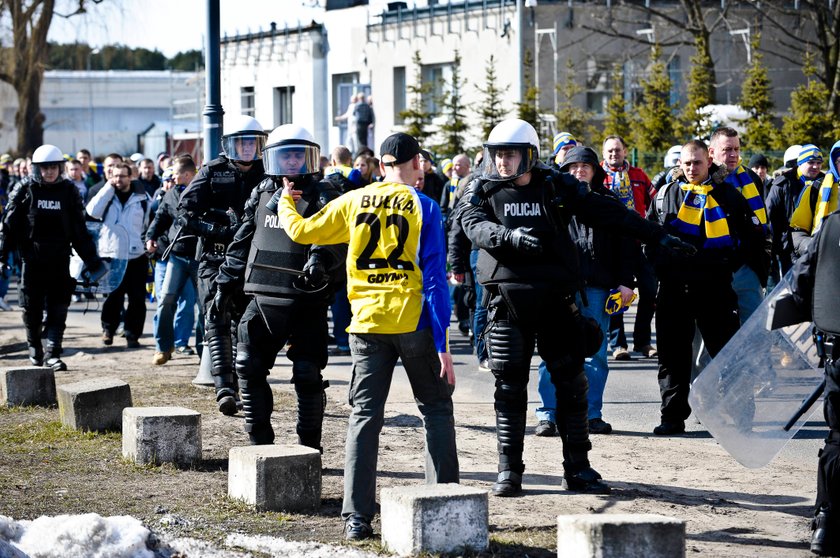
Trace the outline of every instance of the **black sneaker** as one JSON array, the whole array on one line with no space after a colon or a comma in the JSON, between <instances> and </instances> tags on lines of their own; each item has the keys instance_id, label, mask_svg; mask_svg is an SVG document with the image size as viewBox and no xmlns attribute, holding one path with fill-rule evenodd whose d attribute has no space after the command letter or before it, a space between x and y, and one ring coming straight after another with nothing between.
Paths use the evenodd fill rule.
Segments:
<instances>
[{"instance_id":1,"label":"black sneaker","mask_svg":"<svg viewBox=\"0 0 840 558\"><path fill-rule=\"evenodd\" d=\"M589 432L593 434L610 434L612 431L612 426L599 417L600 418L590 419L588 423Z\"/></svg>"},{"instance_id":2,"label":"black sneaker","mask_svg":"<svg viewBox=\"0 0 840 558\"><path fill-rule=\"evenodd\" d=\"M137 337L129 334L125 334L126 348L133 349L140 348L141 346Z\"/></svg>"},{"instance_id":3,"label":"black sneaker","mask_svg":"<svg viewBox=\"0 0 840 558\"><path fill-rule=\"evenodd\" d=\"M103 330L101 339L104 345L108 346L112 345L113 341L114 335L113 333L107 330Z\"/></svg>"},{"instance_id":4,"label":"black sneaker","mask_svg":"<svg viewBox=\"0 0 840 558\"><path fill-rule=\"evenodd\" d=\"M685 425L684 421L662 421L660 425L654 428L653 433L660 436L667 436L684 433L685 431Z\"/></svg>"},{"instance_id":5,"label":"black sneaker","mask_svg":"<svg viewBox=\"0 0 840 558\"><path fill-rule=\"evenodd\" d=\"M373 530L371 526L370 520L365 517L358 514L353 514L345 520L344 534L346 540L365 540L373 537Z\"/></svg>"},{"instance_id":6,"label":"black sneaker","mask_svg":"<svg viewBox=\"0 0 840 558\"><path fill-rule=\"evenodd\" d=\"M522 479L522 474L509 470L500 472L497 480L492 487L492 491L496 496L503 497L507 497L516 496L522 493L522 489L521 485Z\"/></svg>"},{"instance_id":7,"label":"black sneaker","mask_svg":"<svg viewBox=\"0 0 840 558\"><path fill-rule=\"evenodd\" d=\"M43 366L43 362L44 356L42 348L38 346L34 347L30 346L29 349L29 359L32 365L40 367Z\"/></svg>"},{"instance_id":8,"label":"black sneaker","mask_svg":"<svg viewBox=\"0 0 840 558\"><path fill-rule=\"evenodd\" d=\"M830 518L826 510L823 507L812 521L811 526L813 532L810 544L810 549L812 553L822 556L836 556L840 555L840 546L831 541L831 538L836 535L836 529L837 525L830 525Z\"/></svg>"},{"instance_id":9,"label":"black sneaker","mask_svg":"<svg viewBox=\"0 0 840 558\"><path fill-rule=\"evenodd\" d=\"M191 347L187 345L187 346L176 347L175 352L176 354L184 356L191 356L195 355L195 351Z\"/></svg>"},{"instance_id":10,"label":"black sneaker","mask_svg":"<svg viewBox=\"0 0 840 558\"><path fill-rule=\"evenodd\" d=\"M540 420L535 429L535 435L541 437L552 437L557 435L556 423L548 420Z\"/></svg>"},{"instance_id":11,"label":"black sneaker","mask_svg":"<svg viewBox=\"0 0 840 558\"><path fill-rule=\"evenodd\" d=\"M568 473L564 474L564 485L567 490L587 494L608 494L612 491L609 486L601 480L602 478L600 474L592 468L590 467L573 474Z\"/></svg>"},{"instance_id":12,"label":"black sneaker","mask_svg":"<svg viewBox=\"0 0 840 558\"><path fill-rule=\"evenodd\" d=\"M46 359L44 365L51 368L55 371L66 371L67 367L65 363L58 357L51 357Z\"/></svg>"}]
</instances>

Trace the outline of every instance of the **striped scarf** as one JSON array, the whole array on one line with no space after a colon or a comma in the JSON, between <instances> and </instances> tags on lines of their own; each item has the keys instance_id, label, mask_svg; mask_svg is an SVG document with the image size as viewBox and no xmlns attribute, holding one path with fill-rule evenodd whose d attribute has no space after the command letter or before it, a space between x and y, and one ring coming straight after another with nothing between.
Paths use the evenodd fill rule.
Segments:
<instances>
[{"instance_id":1,"label":"striped scarf","mask_svg":"<svg viewBox=\"0 0 840 558\"><path fill-rule=\"evenodd\" d=\"M838 208L838 189L835 180L834 174L830 172L825 175L819 189L818 197L815 210L813 231L811 233L813 236L818 231L824 219Z\"/></svg>"},{"instance_id":2,"label":"striped scarf","mask_svg":"<svg viewBox=\"0 0 840 558\"><path fill-rule=\"evenodd\" d=\"M816 179L808 179L802 174L801 170L797 168L797 175L804 188L803 189L804 192L804 189L810 188Z\"/></svg>"},{"instance_id":3,"label":"striped scarf","mask_svg":"<svg viewBox=\"0 0 840 558\"><path fill-rule=\"evenodd\" d=\"M629 209L635 211L635 202L632 189L632 185L629 176L629 164L626 160L619 169L613 169L605 162L602 163L602 167L606 173L607 177L606 187L618 196L619 200Z\"/></svg>"},{"instance_id":4,"label":"striped scarf","mask_svg":"<svg viewBox=\"0 0 840 558\"><path fill-rule=\"evenodd\" d=\"M686 193L677 216L670 224L679 231L692 236L701 238L705 236L704 248L717 248L732 247L734 243L730 235L725 213L710 194L714 187L711 183L698 185L681 183L680 188Z\"/></svg>"},{"instance_id":5,"label":"striped scarf","mask_svg":"<svg viewBox=\"0 0 840 558\"><path fill-rule=\"evenodd\" d=\"M764 202L754 182L744 166L740 163L738 168L728 174L724 181L731 185L744 196L759 222L763 227L767 227L767 217Z\"/></svg>"}]
</instances>

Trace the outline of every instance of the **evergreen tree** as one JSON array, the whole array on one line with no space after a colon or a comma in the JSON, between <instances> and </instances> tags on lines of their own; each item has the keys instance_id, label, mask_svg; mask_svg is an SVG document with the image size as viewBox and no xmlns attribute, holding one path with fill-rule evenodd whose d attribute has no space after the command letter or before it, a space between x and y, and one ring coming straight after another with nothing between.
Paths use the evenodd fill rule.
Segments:
<instances>
[{"instance_id":1,"label":"evergreen tree","mask_svg":"<svg viewBox=\"0 0 840 558\"><path fill-rule=\"evenodd\" d=\"M405 127L405 133L412 135L422 146L430 134L427 128L431 120L431 115L426 109L426 98L433 92L433 83L423 82L422 69L422 63L419 50L413 55L412 62L415 67L414 81L406 87L410 100L409 107L399 113Z\"/></svg>"},{"instance_id":2,"label":"evergreen tree","mask_svg":"<svg viewBox=\"0 0 840 558\"><path fill-rule=\"evenodd\" d=\"M461 97L461 81L459 77L461 73L461 56L456 48L454 55L454 60L452 65L451 80L445 85L440 104L445 119L438 129L442 142L436 146L436 152L454 155L464 151L465 141L465 136L468 126L465 120L464 109Z\"/></svg>"},{"instance_id":3,"label":"evergreen tree","mask_svg":"<svg viewBox=\"0 0 840 558\"><path fill-rule=\"evenodd\" d=\"M748 146L751 151L765 151L771 149L776 143L776 131L773 121L773 113L774 105L770 93L770 82L766 68L762 61L763 56L758 51L760 40L760 34L756 34L753 38L751 47L752 61L742 85L741 107L749 113L749 117L743 123L746 129L742 139Z\"/></svg>"},{"instance_id":4,"label":"evergreen tree","mask_svg":"<svg viewBox=\"0 0 840 558\"><path fill-rule=\"evenodd\" d=\"M485 68L485 82L484 87L476 86L476 88L482 96L481 106L479 110L481 133L481 140L484 141L488 136L493 127L505 118L508 112L502 105L502 98L509 88L509 84L502 88L498 83L498 77L495 70L495 62L494 55L491 54Z\"/></svg>"},{"instance_id":5,"label":"evergreen tree","mask_svg":"<svg viewBox=\"0 0 840 558\"><path fill-rule=\"evenodd\" d=\"M829 91L824 83L815 78L815 70L810 53L806 57L803 73L808 79L807 83L799 86L791 93L790 115L783 117L782 133L778 144L780 148L795 144L813 143L825 149L830 147L834 142L834 124L830 114L825 110L829 96Z\"/></svg>"},{"instance_id":6,"label":"evergreen tree","mask_svg":"<svg viewBox=\"0 0 840 558\"><path fill-rule=\"evenodd\" d=\"M596 135L595 131L589 123L592 119L592 114L579 106L574 101L575 97L583 92L583 87L575 81L575 68L570 58L566 64L565 80L556 86L561 98L556 115L557 128L558 132L570 132L579 142L588 143Z\"/></svg>"},{"instance_id":7,"label":"evergreen tree","mask_svg":"<svg viewBox=\"0 0 840 558\"><path fill-rule=\"evenodd\" d=\"M631 123L631 118L626 109L626 102L624 96L624 79L622 70L620 65L616 64L612 73L612 81L611 96L607 104L602 137L609 135L618 135L624 138L629 138L632 130Z\"/></svg>"},{"instance_id":8,"label":"evergreen tree","mask_svg":"<svg viewBox=\"0 0 840 558\"><path fill-rule=\"evenodd\" d=\"M524 83L529 84L523 95L523 101L517 105L518 118L531 124L537 130L539 126L539 110L538 106L539 100L539 90L537 86L534 82L533 69L534 60L530 49L526 49L523 62L523 75Z\"/></svg>"},{"instance_id":9,"label":"evergreen tree","mask_svg":"<svg viewBox=\"0 0 840 558\"><path fill-rule=\"evenodd\" d=\"M706 43L708 39L699 34L695 39L695 53L690 60L691 68L686 86L686 102L681 117L678 131L681 138L708 138L711 133L711 126L708 118L699 111L705 107L715 102L713 81L714 77L713 66Z\"/></svg>"},{"instance_id":10,"label":"evergreen tree","mask_svg":"<svg viewBox=\"0 0 840 558\"><path fill-rule=\"evenodd\" d=\"M635 145L643 151L651 151L662 152L668 149L674 142L674 121L670 104L671 82L667 72L665 63L661 59L659 46L655 45L652 50L648 73L641 81L643 92L642 100L637 109L639 117L633 140Z\"/></svg>"}]
</instances>

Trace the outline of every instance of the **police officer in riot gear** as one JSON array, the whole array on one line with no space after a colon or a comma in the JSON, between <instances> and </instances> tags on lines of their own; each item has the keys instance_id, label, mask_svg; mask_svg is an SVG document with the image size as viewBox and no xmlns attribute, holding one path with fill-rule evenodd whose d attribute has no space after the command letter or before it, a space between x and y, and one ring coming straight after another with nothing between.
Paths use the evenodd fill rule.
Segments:
<instances>
[{"instance_id":1,"label":"police officer in riot gear","mask_svg":"<svg viewBox=\"0 0 840 558\"><path fill-rule=\"evenodd\" d=\"M216 280L217 292L208 314L210 322L225 311L235 293L243 288L250 299L239 323L236 364L247 431L252 444L271 444L275 437L269 420L273 409L272 393L267 377L278 353L289 342L287 356L292 362L292 381L295 386L298 404L297 434L302 445L320 449L325 386L320 373L327 363L327 308L334 293L329 286L330 278L343 276L347 245L329 246L303 245L292 241L280 225L273 196L283 188L283 178L289 179L302 194L296 203L298 211L305 216L312 215L341 194L330 181L317 179L320 149L309 132L300 126L288 124L277 128L269 135L263 157L267 177L253 191L246 205L242 224L229 248Z\"/></svg>"},{"instance_id":2,"label":"police officer in riot gear","mask_svg":"<svg viewBox=\"0 0 840 558\"><path fill-rule=\"evenodd\" d=\"M480 248L476 278L486 289L483 302L489 309L489 322L483 333L487 347L489 366L496 380L495 403L500 475L492 490L498 497L520 494L524 464L522 460L530 363L535 345L549 372L557 393L556 420L563 446L564 476L568 490L592 493L610 492L598 473L589 465L588 454L590 446L587 417L587 381L583 368L584 358L596 352L602 338L596 322L583 319L574 301L581 284L576 249L569 235L568 224L572 214L586 224L614 228L648 242L659 242L676 249L693 250L677 239L666 235L661 227L647 222L612 198L591 192L587 184L539 163L539 140L533 126L519 119L509 119L498 124L491 132L484 149L481 177L469 185L461 223L468 237Z\"/></svg>"},{"instance_id":3,"label":"police officer in riot gear","mask_svg":"<svg viewBox=\"0 0 840 558\"><path fill-rule=\"evenodd\" d=\"M792 297L797 307L803 312L802 319L812 319L816 328L823 333L825 361L824 416L830 430L819 456L815 517L812 523L811 551L821 556L840 556L840 282L840 212L834 212L826 218L817 232L804 255L793 266Z\"/></svg>"},{"instance_id":4,"label":"police officer in riot gear","mask_svg":"<svg viewBox=\"0 0 840 558\"><path fill-rule=\"evenodd\" d=\"M199 280L198 289L205 313L212 302L216 292L215 282L219 267L223 263L226 249L239 226L245 205L254 187L264 179L264 172L261 155L267 134L256 119L244 115L235 115L225 119L225 133L222 137L223 154L204 165L182 195L178 209L182 235L191 234L199 237L196 258L199 262L198 275ZM239 293L228 307L229 313L214 314L215 321L206 321L204 343L210 355L218 408L224 415L234 415L237 411L237 388L233 365L232 321L237 319L246 302L245 297Z\"/></svg>"},{"instance_id":5,"label":"police officer in riot gear","mask_svg":"<svg viewBox=\"0 0 840 558\"><path fill-rule=\"evenodd\" d=\"M12 192L0 228L0 262L7 262L10 251L18 249L23 263L21 277L21 302L30 360L36 366L46 365L57 371L67 370L66 365L61 359L63 335L70 301L76 283L68 274L72 246L87 265L86 278L95 280L107 270L97 253L95 246L86 228L84 207L77 188L61 175L64 164L63 154L56 146L45 144L34 151L32 158L33 174L18 184ZM46 354L42 345L42 334L45 339Z\"/></svg>"}]
</instances>

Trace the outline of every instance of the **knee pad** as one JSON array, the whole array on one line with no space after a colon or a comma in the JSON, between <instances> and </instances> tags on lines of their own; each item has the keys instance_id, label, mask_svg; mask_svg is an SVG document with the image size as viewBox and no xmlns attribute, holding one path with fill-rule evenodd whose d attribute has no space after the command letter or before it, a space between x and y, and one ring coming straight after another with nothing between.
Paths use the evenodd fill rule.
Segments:
<instances>
[{"instance_id":1,"label":"knee pad","mask_svg":"<svg viewBox=\"0 0 840 558\"><path fill-rule=\"evenodd\" d=\"M533 350L533 346L526 346L526 340L520 328L508 321L496 321L489 324L484 333L484 338L491 370L496 371L516 370L529 367Z\"/></svg>"},{"instance_id":2,"label":"knee pad","mask_svg":"<svg viewBox=\"0 0 840 558\"><path fill-rule=\"evenodd\" d=\"M263 361L261 357L251 351L250 346L244 343L239 343L236 345L235 358L235 369L240 381L247 381L253 378L263 378L268 376L270 368Z\"/></svg>"},{"instance_id":3,"label":"knee pad","mask_svg":"<svg viewBox=\"0 0 840 558\"><path fill-rule=\"evenodd\" d=\"M295 386L296 392L300 395L309 395L317 393L320 394L326 386L322 380L321 369L318 365L312 362L302 361L295 361L292 366L292 382Z\"/></svg>"},{"instance_id":4,"label":"knee pad","mask_svg":"<svg viewBox=\"0 0 840 558\"><path fill-rule=\"evenodd\" d=\"M527 408L527 370L516 373L505 372L499 373L493 372L496 377L495 402L496 410L502 412L524 412Z\"/></svg>"}]
</instances>

